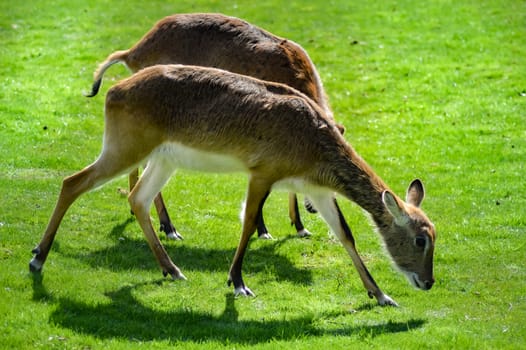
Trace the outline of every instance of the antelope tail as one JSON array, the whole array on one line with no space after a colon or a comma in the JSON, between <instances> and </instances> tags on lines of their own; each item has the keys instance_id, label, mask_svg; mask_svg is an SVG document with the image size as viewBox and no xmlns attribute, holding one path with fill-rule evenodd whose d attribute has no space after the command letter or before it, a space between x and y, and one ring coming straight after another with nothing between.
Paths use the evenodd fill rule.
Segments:
<instances>
[{"instance_id":1,"label":"antelope tail","mask_svg":"<svg viewBox=\"0 0 526 350\"><path fill-rule=\"evenodd\" d=\"M125 62L126 58L128 54L128 50L121 51L117 51L113 53L102 63L98 67L94 74L94 81L92 87L92 89L90 93L85 96L87 97L94 97L98 92L102 83L102 78L105 72L108 68L114 64L121 62Z\"/></svg>"}]
</instances>

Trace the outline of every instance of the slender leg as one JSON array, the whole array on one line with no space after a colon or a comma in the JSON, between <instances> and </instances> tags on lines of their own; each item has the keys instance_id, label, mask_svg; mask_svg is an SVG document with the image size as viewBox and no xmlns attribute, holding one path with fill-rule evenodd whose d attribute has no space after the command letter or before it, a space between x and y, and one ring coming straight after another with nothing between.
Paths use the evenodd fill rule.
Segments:
<instances>
[{"instance_id":1,"label":"slender leg","mask_svg":"<svg viewBox=\"0 0 526 350\"><path fill-rule=\"evenodd\" d=\"M317 209L315 208L307 196L306 198L305 196L304 201L304 206L307 211L312 214L317 213Z\"/></svg>"},{"instance_id":2,"label":"slender leg","mask_svg":"<svg viewBox=\"0 0 526 350\"><path fill-rule=\"evenodd\" d=\"M312 235L308 230L305 229L300 217L299 209L298 205L297 196L295 193L289 192L289 216L291 221L291 225L294 225L297 231L298 237L304 237Z\"/></svg>"},{"instance_id":3,"label":"slender leg","mask_svg":"<svg viewBox=\"0 0 526 350\"><path fill-rule=\"evenodd\" d=\"M182 240L183 238L177 231L170 218L163 199L161 192L159 192L154 199L156 210L158 214L160 225L160 231L165 232L167 238L175 240Z\"/></svg>"},{"instance_id":4,"label":"slender leg","mask_svg":"<svg viewBox=\"0 0 526 350\"><path fill-rule=\"evenodd\" d=\"M173 263L159 239L152 225L150 218L149 211L153 200L170 177L174 170L173 166L161 158L156 158L150 160L146 169L142 176L130 194L129 199L130 205L143 231L148 243L158 262L162 269L164 275L170 274L173 279L186 279L177 266Z\"/></svg>"},{"instance_id":5,"label":"slender leg","mask_svg":"<svg viewBox=\"0 0 526 350\"><path fill-rule=\"evenodd\" d=\"M39 244L32 251L35 255L29 265L30 271L35 272L40 272L45 262L52 245L59 226L64 216L69 208L80 195L94 188L103 184L114 177L118 173L120 168L117 166L117 162L105 162L104 158L100 157L96 162L71 176L64 179L61 191L45 232Z\"/></svg>"},{"instance_id":6,"label":"slender leg","mask_svg":"<svg viewBox=\"0 0 526 350\"><path fill-rule=\"evenodd\" d=\"M304 237L312 235L304 226L301 220L296 194L291 192L289 195L289 217L291 221L291 225L295 226L297 233L299 237ZM269 232L265 224L264 219L263 211L262 209L257 222L257 227L258 237L261 239L271 239L273 238Z\"/></svg>"},{"instance_id":7,"label":"slender leg","mask_svg":"<svg viewBox=\"0 0 526 350\"><path fill-rule=\"evenodd\" d=\"M249 183L243 223L243 228L241 238L230 269L228 283L229 285L234 284L234 291L235 295L253 296L254 294L244 283L242 277L242 262L250 238L256 229L258 217L260 216L264 203L270 192L270 185L253 179L251 179Z\"/></svg>"},{"instance_id":8,"label":"slender leg","mask_svg":"<svg viewBox=\"0 0 526 350\"><path fill-rule=\"evenodd\" d=\"M130 172L128 176L129 182L129 188L130 192L132 191L138 181L139 177L139 170L140 169L136 168L134 170Z\"/></svg>"},{"instance_id":9,"label":"slender leg","mask_svg":"<svg viewBox=\"0 0 526 350\"><path fill-rule=\"evenodd\" d=\"M258 238L260 239L269 240L273 239L272 235L269 233L264 221L263 210L261 209L257 219L257 226Z\"/></svg>"},{"instance_id":10,"label":"slender leg","mask_svg":"<svg viewBox=\"0 0 526 350\"><path fill-rule=\"evenodd\" d=\"M154 201L160 224L160 231L164 231L168 239L179 240L184 239L177 231L170 218L168 213L161 193L159 192L155 198ZM129 175L129 187L131 192L137 183L139 178L139 171L137 167ZM132 212L133 215L133 209Z\"/></svg>"},{"instance_id":11,"label":"slender leg","mask_svg":"<svg viewBox=\"0 0 526 350\"><path fill-rule=\"evenodd\" d=\"M313 203L332 230L337 236L350 256L355 267L368 293L369 297L375 297L380 305L387 305L398 306L396 302L387 295L383 293L376 283L364 264L357 251L355 246L355 242L351 230L346 222L336 201L332 194L317 194L310 197Z\"/></svg>"}]
</instances>

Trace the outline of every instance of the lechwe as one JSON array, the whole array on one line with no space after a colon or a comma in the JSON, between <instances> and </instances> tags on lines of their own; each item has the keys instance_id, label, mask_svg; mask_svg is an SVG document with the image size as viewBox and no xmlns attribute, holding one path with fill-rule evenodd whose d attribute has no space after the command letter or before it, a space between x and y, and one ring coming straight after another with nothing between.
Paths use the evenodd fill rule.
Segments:
<instances>
[{"instance_id":1,"label":"lechwe","mask_svg":"<svg viewBox=\"0 0 526 350\"><path fill-rule=\"evenodd\" d=\"M94 73L94 82L90 96L96 95L100 87L104 72L112 65L119 62L124 63L131 71L135 72L143 68L158 64L186 64L220 68L233 72L251 76L264 80L284 83L299 90L317 102L327 115L332 118L332 113L328 105L322 84L316 69L308 55L302 47L291 41L277 36L237 18L216 14L196 13L198 14L178 14L166 17L160 21L138 42L129 50L117 51L109 55ZM167 237L176 239L181 237L170 219L161 194L154 201L159 217L162 231L166 233ZM295 193L289 193L289 216L296 229L299 236L305 236L310 234L301 221ZM263 238L270 237L261 214L258 225L258 235ZM134 186L138 179L138 172L135 168L130 174L130 189ZM338 126L342 132L344 127Z\"/></svg>"},{"instance_id":2,"label":"lechwe","mask_svg":"<svg viewBox=\"0 0 526 350\"><path fill-rule=\"evenodd\" d=\"M247 172L249 181L240 241L229 272L229 282L234 284L236 294L253 295L242 279L242 263L249 239L254 232L265 200L273 188L281 188L307 194L348 252L370 297L374 296L381 305L396 305L395 301L380 290L357 253L354 240L335 199L335 192L355 202L370 213L395 263L414 286L427 291L433 284L433 256L435 241L435 227L419 207L424 197L424 189L420 180L414 180L408 188L406 202L398 198L349 145L321 108L304 95L285 85L267 82L213 68L173 65L161 65L143 69L131 77L113 86L107 93L105 108L105 128L102 152L94 163L64 180L59 198L41 242L33 251L36 255L29 264L32 271L41 271L61 220L70 206L80 195L141 164L147 164L145 172L129 195L129 203L165 276L169 274L175 279L185 279L184 275L171 260L153 229L149 214L153 199L177 168L217 172Z\"/></svg>"}]
</instances>

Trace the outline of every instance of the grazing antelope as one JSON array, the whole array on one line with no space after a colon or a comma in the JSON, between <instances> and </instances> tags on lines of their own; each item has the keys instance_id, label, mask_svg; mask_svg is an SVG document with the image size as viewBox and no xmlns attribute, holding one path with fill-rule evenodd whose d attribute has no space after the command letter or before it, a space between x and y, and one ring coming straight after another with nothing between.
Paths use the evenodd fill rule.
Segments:
<instances>
[{"instance_id":1,"label":"grazing antelope","mask_svg":"<svg viewBox=\"0 0 526 350\"><path fill-rule=\"evenodd\" d=\"M298 91L282 84L267 82L217 69L176 65L159 65L144 69L115 85L108 91L105 106L105 128L102 152L95 162L81 171L65 179L55 208L41 242L32 252L36 254L30 263L30 270L36 272L42 269L61 220L72 203L82 194L141 164L147 163L145 171L129 195L129 203L165 276L169 274L175 279L186 279L169 257L152 226L149 210L154 198L177 168L217 172L247 172L249 181L240 241L229 272L229 284L233 283L235 295L254 295L242 279L242 263L249 240L256 228L264 202L272 189L281 188L306 194L339 239L350 256L370 297L375 297L380 305L397 305L395 301L381 291L358 254L353 237L334 196L335 192L357 203L371 215L396 265L416 288L427 290L433 286L433 256L435 241L435 227L419 207L424 197L424 189L420 180L414 180L409 187L405 202L396 196L344 139L333 122L316 103Z\"/></svg>"},{"instance_id":2,"label":"grazing antelope","mask_svg":"<svg viewBox=\"0 0 526 350\"><path fill-rule=\"evenodd\" d=\"M94 83L89 97L95 96L100 88L104 72L112 65L119 62L123 63L133 72L157 64L186 64L219 68L236 73L252 76L264 80L284 83L302 92L317 102L327 115L332 118L332 114L320 79L315 67L308 55L302 47L291 41L277 36L237 18L216 14L196 13L198 14L178 14L166 17L160 21L138 42L129 50L117 51L109 55L94 73ZM161 230L165 232L168 238L177 239L181 237L170 219L160 192L154 202L160 219ZM289 216L299 236L306 236L310 234L301 221L295 193L289 193ZM258 233L261 238L271 238L261 215L258 225ZM138 172L135 168L130 174L130 189L134 186L138 179ZM338 125L342 133L344 127ZM309 211L314 211L308 207Z\"/></svg>"}]
</instances>

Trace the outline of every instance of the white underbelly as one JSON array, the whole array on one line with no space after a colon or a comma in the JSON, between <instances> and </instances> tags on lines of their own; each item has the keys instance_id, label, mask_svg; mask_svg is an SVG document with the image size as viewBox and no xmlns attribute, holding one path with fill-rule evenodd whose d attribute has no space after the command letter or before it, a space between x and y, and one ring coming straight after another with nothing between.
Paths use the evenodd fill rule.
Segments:
<instances>
[{"instance_id":1,"label":"white underbelly","mask_svg":"<svg viewBox=\"0 0 526 350\"><path fill-rule=\"evenodd\" d=\"M296 177L290 177L277 181L272 187L272 189L279 190L285 190L291 192L307 194L322 194L334 192L328 188L322 187L318 185L315 185L309 182L304 179Z\"/></svg>"},{"instance_id":2,"label":"white underbelly","mask_svg":"<svg viewBox=\"0 0 526 350\"><path fill-rule=\"evenodd\" d=\"M247 172L248 170L244 163L238 158L218 153L208 152L189 147L178 143L165 143L160 146L154 151L150 157L150 161L158 161L160 160L171 163L174 168L186 169L205 172Z\"/></svg>"},{"instance_id":3,"label":"white underbelly","mask_svg":"<svg viewBox=\"0 0 526 350\"><path fill-rule=\"evenodd\" d=\"M149 161L152 165L157 164L170 171L177 169L185 169L204 172L222 173L237 172L249 172L247 165L241 160L235 157L223 154L203 151L177 143L170 142L160 145L157 149L152 152ZM272 185L272 190L283 190L291 192L315 195L332 193L333 190L315 185L300 177L283 178Z\"/></svg>"}]
</instances>

